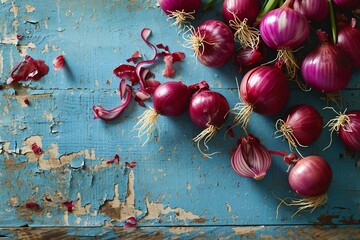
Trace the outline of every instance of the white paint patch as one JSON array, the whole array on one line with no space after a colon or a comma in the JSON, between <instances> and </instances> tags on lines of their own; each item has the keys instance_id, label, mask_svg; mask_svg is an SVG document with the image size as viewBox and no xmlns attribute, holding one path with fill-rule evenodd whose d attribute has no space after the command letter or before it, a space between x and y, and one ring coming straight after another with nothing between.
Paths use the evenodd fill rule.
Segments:
<instances>
[{"instance_id":1,"label":"white paint patch","mask_svg":"<svg viewBox=\"0 0 360 240\"><path fill-rule=\"evenodd\" d=\"M19 8L19 7L14 5L14 3L13 3L10 9L10 13L11 11L14 15L14 19L15 18L18 16Z\"/></svg>"},{"instance_id":2,"label":"white paint patch","mask_svg":"<svg viewBox=\"0 0 360 240\"><path fill-rule=\"evenodd\" d=\"M232 209L229 203L227 201L226 203L227 211L230 212L232 211Z\"/></svg>"},{"instance_id":3,"label":"white paint patch","mask_svg":"<svg viewBox=\"0 0 360 240\"><path fill-rule=\"evenodd\" d=\"M34 43L30 42L24 45L18 45L17 48L20 54L20 56L26 57L24 56L28 55L28 49L34 50L35 48L36 50L36 45Z\"/></svg>"},{"instance_id":4,"label":"white paint patch","mask_svg":"<svg viewBox=\"0 0 360 240\"><path fill-rule=\"evenodd\" d=\"M286 28L287 24L287 15L285 11L283 11L280 16L278 20L278 30L279 32Z\"/></svg>"}]
</instances>

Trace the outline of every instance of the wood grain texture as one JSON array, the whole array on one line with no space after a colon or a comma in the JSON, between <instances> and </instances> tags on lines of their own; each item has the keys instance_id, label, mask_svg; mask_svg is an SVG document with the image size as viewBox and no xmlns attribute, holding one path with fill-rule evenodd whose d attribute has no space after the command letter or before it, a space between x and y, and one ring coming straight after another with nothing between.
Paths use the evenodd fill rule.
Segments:
<instances>
[{"instance_id":1,"label":"wood grain texture","mask_svg":"<svg viewBox=\"0 0 360 240\"><path fill-rule=\"evenodd\" d=\"M203 157L192 140L201 130L191 124L188 114L175 118L160 117L157 130L149 142L142 147L143 139L139 139L133 128L144 109L133 102L119 119L109 122L93 119L92 106L98 103L109 109L119 104L118 88L119 80L111 71L138 50L148 59L152 52L141 39L140 32L145 26L152 29L151 41L169 46L171 51L185 51L185 61L175 65L177 71L174 79L190 84L206 79L213 90L224 94L232 107L239 101L235 79L243 77L231 63L216 69L204 67L194 59L191 50L183 47L184 40L155 4L156 0L112 1L94 1L49 0L42 4L38 1L2 0L0 6L0 201L0 228L31 226L26 228L3 229L7 234L26 237L28 233L40 238L56 233L64 239L71 239L93 229L95 236L121 236L145 238L150 235L154 238L170 237L176 239L196 236L208 239L214 236L225 239L242 236L246 239L270 238L329 239L333 236L345 239L357 238L360 221L360 158L359 154L346 149L335 135L330 150L322 150L329 142L329 132L325 128L319 140L307 148L301 149L303 155L319 154L328 160L334 171L334 179L328 193L329 201L312 213L304 212L292 217L297 208L281 206L276 214L279 201L274 195L281 197L296 197L287 183L287 167L280 157L274 157L270 170L262 182L241 178L230 167L230 152L236 145L237 139L245 134L240 129L234 129L235 137L230 137L224 130L233 123L228 119L223 128L209 144L211 151L219 151L209 160ZM60 53L64 53L68 68L58 71L51 69L49 74L40 80L7 86L6 81L12 68L28 54L49 64ZM249 131L258 136L266 147L273 150L288 150L287 143L274 136L276 120L284 114L285 110L278 115L269 117L253 114L249 126ZM291 84L291 98L287 108L300 103L309 103L321 111L325 122L335 116L331 110L321 110L326 106L336 106L320 99L320 95L314 91L304 92ZM360 109L359 71L354 71L351 85L341 93L347 100L341 108ZM132 233L125 232L121 227L129 216L136 217L140 228ZM168 80L162 76L163 62L159 60L151 69L161 83ZM194 25L208 18L222 18L215 8L195 20ZM31 149L33 142L42 147L44 153L36 156ZM35 210L24 207L29 200L38 203L41 207ZM120 163L111 164L105 162L119 153ZM125 168L125 162L137 161L137 166L132 169ZM75 207L69 212L63 202L72 201ZM86 227L76 236L77 228L57 228L53 227ZM17 33L25 36L20 40L16 38ZM30 105L23 104L25 98L29 99Z\"/></svg>"}]
</instances>

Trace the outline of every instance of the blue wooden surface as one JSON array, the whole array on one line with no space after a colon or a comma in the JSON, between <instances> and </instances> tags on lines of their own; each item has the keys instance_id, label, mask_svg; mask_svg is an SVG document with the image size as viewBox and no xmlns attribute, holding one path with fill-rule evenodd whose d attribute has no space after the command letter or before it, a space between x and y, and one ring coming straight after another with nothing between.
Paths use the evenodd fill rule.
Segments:
<instances>
[{"instance_id":1,"label":"blue wooden surface","mask_svg":"<svg viewBox=\"0 0 360 240\"><path fill-rule=\"evenodd\" d=\"M317 209L312 213L304 212L292 217L297 208L280 207L276 219L276 209L279 203L273 194L282 197L295 197L287 182L286 166L279 157L274 157L272 166L263 181L240 178L230 167L230 150L236 146L236 139L243 135L241 129L235 129L235 139L224 134L224 128L209 144L212 150L221 152L210 159L204 159L191 139L201 131L192 125L187 114L174 118L160 117L159 123L160 133L143 146L133 128L144 109L133 102L120 118L112 122L94 120L91 109L94 104L100 104L107 108L115 107L119 102L117 87L119 80L111 71L138 50L146 56L152 56L152 52L140 38L140 30L146 27L152 29L151 43L168 45L171 51L183 51L186 55L184 62L175 65L177 72L174 79L190 84L206 79L212 89L225 95L232 107L238 102L235 79L243 77L231 63L216 69L207 68L196 62L190 50L183 47L184 40L155 4L156 0L108 1L79 1L65 0L31 1L1 0L0 5L0 99L0 223L0 227L16 227L27 225L34 227L74 226L88 227L121 226L128 217L135 216L146 233L152 233L151 227L176 227L187 226L184 231L198 233L202 232L207 236L217 232L219 237L236 235L236 231L228 226L257 227L255 236L276 234L287 238L289 233L283 230L275 231L270 227L263 234L261 226L292 227L323 224L340 226L337 233L345 238L354 236L360 223L360 154L347 151L335 136L331 149L321 151L329 143L329 132L324 130L319 140L301 152L305 155L318 154L327 159L334 170L334 178L328 193L329 197L327 204ZM50 67L50 73L38 81L27 82L15 87L6 86L6 80L15 64L22 60L26 53L37 59L43 59ZM265 117L253 113L248 130L258 136L266 147L273 150L287 150L287 144L280 139L274 139L274 123L281 115ZM314 92L303 92L292 85L291 99L287 107L300 103L310 103L320 111L326 121L335 115L330 111L321 110L327 104ZM359 74L356 70L349 88L343 91L343 95L350 103L344 107L360 109ZM64 54L70 71L54 71L51 67L52 60L60 53ZM194 26L207 18L221 18L219 7L198 16ZM168 80L161 75L164 64L160 61L151 68L159 81L164 82ZM34 141L46 152L39 157L33 154L30 147ZM40 203L41 209L35 212L23 207L30 200ZM63 201L74 201L75 207L71 214L61 205ZM120 154L121 164L109 165L105 162L116 154ZM133 169L125 169L125 162L137 161L138 165ZM29 107L23 104L24 97L30 100ZM20 41L16 37L17 33L24 36ZM225 126L231 125L230 118ZM344 231L348 227L353 231ZM200 228L195 231L191 227Z\"/></svg>"}]
</instances>

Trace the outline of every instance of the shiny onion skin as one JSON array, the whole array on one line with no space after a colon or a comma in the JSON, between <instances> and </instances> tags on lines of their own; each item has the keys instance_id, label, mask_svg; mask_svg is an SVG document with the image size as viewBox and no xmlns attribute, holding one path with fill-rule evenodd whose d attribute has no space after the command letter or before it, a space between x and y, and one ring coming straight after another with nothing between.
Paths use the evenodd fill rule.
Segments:
<instances>
[{"instance_id":1,"label":"shiny onion skin","mask_svg":"<svg viewBox=\"0 0 360 240\"><path fill-rule=\"evenodd\" d=\"M200 62L204 65L210 67L219 67L225 64L231 57L233 55L235 42L233 34L230 28L224 23L218 20L207 20L200 25L196 28L191 30L190 34L187 38L187 44L190 48L194 50L196 58Z\"/></svg>"},{"instance_id":2,"label":"shiny onion skin","mask_svg":"<svg viewBox=\"0 0 360 240\"><path fill-rule=\"evenodd\" d=\"M290 171L288 179L291 187L296 193L302 196L307 197L315 197L320 196L327 193L327 192L332 180L332 170L330 166L327 161L323 158L319 156L312 155L298 160Z\"/></svg>"},{"instance_id":3,"label":"shiny onion skin","mask_svg":"<svg viewBox=\"0 0 360 240\"><path fill-rule=\"evenodd\" d=\"M285 48L293 49L297 49L303 45L305 41L308 37L310 33L310 25L307 19L300 13L290 8L285 5L281 7L273 10L265 14L260 23L260 34L264 42L271 48L276 50L287 49Z\"/></svg>"},{"instance_id":4,"label":"shiny onion skin","mask_svg":"<svg viewBox=\"0 0 360 240\"><path fill-rule=\"evenodd\" d=\"M321 92L330 93L337 92L347 87L352 77L352 67L351 60L343 50L333 44L328 42L326 33L318 31L319 38L321 42L318 46L306 55L302 62L301 69L303 80L311 87Z\"/></svg>"},{"instance_id":5,"label":"shiny onion skin","mask_svg":"<svg viewBox=\"0 0 360 240\"><path fill-rule=\"evenodd\" d=\"M360 8L360 1L358 0L332 0L335 5L340 8L354 9L353 10Z\"/></svg>"},{"instance_id":6,"label":"shiny onion skin","mask_svg":"<svg viewBox=\"0 0 360 240\"><path fill-rule=\"evenodd\" d=\"M209 126L214 126L220 128L224 124L227 115L229 111L229 105L227 99L221 94L217 92L210 90L203 90L194 94L190 102L189 107L189 115L192 122L197 126L205 130Z\"/></svg>"},{"instance_id":7,"label":"shiny onion skin","mask_svg":"<svg viewBox=\"0 0 360 240\"><path fill-rule=\"evenodd\" d=\"M329 4L327 0L294 0L292 8L297 11L304 15L309 21L316 22L320 22L326 19L326 18L329 14Z\"/></svg>"},{"instance_id":8,"label":"shiny onion skin","mask_svg":"<svg viewBox=\"0 0 360 240\"><path fill-rule=\"evenodd\" d=\"M338 114L335 118L330 120L325 126L330 128L329 131L331 132L330 139L330 143L326 148L330 147L332 140L332 134L334 131L338 133L339 137L342 142L347 148L352 150L359 151L360 149L360 110L356 110L346 111L342 113L336 112L333 108L333 111Z\"/></svg>"},{"instance_id":9,"label":"shiny onion skin","mask_svg":"<svg viewBox=\"0 0 360 240\"><path fill-rule=\"evenodd\" d=\"M258 15L260 11L260 5L261 5L259 0L225 0L223 3L222 10L223 18L228 22L232 20L234 20L234 15L241 21L242 21L247 18L247 25L252 26Z\"/></svg>"},{"instance_id":10,"label":"shiny onion skin","mask_svg":"<svg viewBox=\"0 0 360 240\"><path fill-rule=\"evenodd\" d=\"M255 49L250 48L252 47L242 48L238 49L235 53L233 60L235 64L240 72L246 72L253 68L254 68L260 65L265 59L267 54L267 50L264 44L260 43Z\"/></svg>"},{"instance_id":11,"label":"shiny onion skin","mask_svg":"<svg viewBox=\"0 0 360 240\"><path fill-rule=\"evenodd\" d=\"M350 24L339 29L338 34L337 43L336 45L346 52L346 54L350 57L354 67L356 68L360 68L360 28L356 26L356 20L357 19L353 18Z\"/></svg>"},{"instance_id":12,"label":"shiny onion skin","mask_svg":"<svg viewBox=\"0 0 360 240\"><path fill-rule=\"evenodd\" d=\"M159 114L165 116L178 116L186 111L189 103L190 97L190 92L187 87L187 86L180 82L169 81L164 83L157 87L153 95L153 100L154 110Z\"/></svg>"},{"instance_id":13,"label":"shiny onion skin","mask_svg":"<svg viewBox=\"0 0 360 240\"><path fill-rule=\"evenodd\" d=\"M316 141L320 136L323 128L323 119L319 112L315 108L310 105L306 104L301 104L294 106L288 111L283 119L279 119L276 123L277 133L282 133L282 135L288 140L290 148L300 146L307 146L312 143Z\"/></svg>"},{"instance_id":14,"label":"shiny onion skin","mask_svg":"<svg viewBox=\"0 0 360 240\"><path fill-rule=\"evenodd\" d=\"M201 0L158 0L159 5L163 12L169 16L169 18L174 18L175 20L174 25L183 24L187 22L187 19L194 19L193 15L199 9L201 4Z\"/></svg>"},{"instance_id":15,"label":"shiny onion skin","mask_svg":"<svg viewBox=\"0 0 360 240\"><path fill-rule=\"evenodd\" d=\"M234 171L239 175L246 178L252 178L256 180L262 179L266 174L271 165L272 158L268 150L261 144L259 139L252 134L248 134L247 138L242 137L239 142L239 144L236 150L232 155L231 160L231 165Z\"/></svg>"}]
</instances>

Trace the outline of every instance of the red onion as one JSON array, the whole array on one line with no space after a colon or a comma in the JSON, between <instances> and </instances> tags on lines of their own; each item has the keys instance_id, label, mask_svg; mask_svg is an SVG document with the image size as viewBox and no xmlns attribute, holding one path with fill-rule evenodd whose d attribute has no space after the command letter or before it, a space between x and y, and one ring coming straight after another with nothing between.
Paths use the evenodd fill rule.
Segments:
<instances>
[{"instance_id":1,"label":"red onion","mask_svg":"<svg viewBox=\"0 0 360 240\"><path fill-rule=\"evenodd\" d=\"M332 141L332 134L334 131L338 133L341 140L346 147L353 150L358 151L360 150L360 111L358 110L346 111L346 110L342 113L337 112L334 110L337 115L335 118L330 120L325 126L330 127L330 133L331 131L330 139L330 143L327 149L331 145Z\"/></svg>"},{"instance_id":2,"label":"red onion","mask_svg":"<svg viewBox=\"0 0 360 240\"><path fill-rule=\"evenodd\" d=\"M358 0L332 0L334 4L338 7L343 8L353 9L354 10L360 8L360 1Z\"/></svg>"},{"instance_id":3,"label":"red onion","mask_svg":"<svg viewBox=\"0 0 360 240\"><path fill-rule=\"evenodd\" d=\"M232 29L235 30L235 38L238 39L241 44L243 48L249 47L253 49L256 47L260 40L258 29L251 27L256 19L260 11L260 0L224 0L222 8L222 13L224 18L229 24Z\"/></svg>"},{"instance_id":4,"label":"red onion","mask_svg":"<svg viewBox=\"0 0 360 240\"><path fill-rule=\"evenodd\" d=\"M351 24L339 29L338 34L337 42L337 46L339 47L346 52L346 53L351 59L352 65L356 68L360 68L360 28L356 26L356 19L352 17Z\"/></svg>"},{"instance_id":5,"label":"red onion","mask_svg":"<svg viewBox=\"0 0 360 240\"><path fill-rule=\"evenodd\" d=\"M236 150L232 155L231 160L231 164L234 171L239 175L243 177L250 178L254 178L255 180L259 180L263 178L266 174L271 165L271 156L269 152L260 142L258 138L249 133L247 138L241 138L238 146Z\"/></svg>"},{"instance_id":6,"label":"red onion","mask_svg":"<svg viewBox=\"0 0 360 240\"><path fill-rule=\"evenodd\" d=\"M147 109L139 118L139 120L133 129L138 130L138 136L141 137L146 134L147 138L144 144L149 140L154 130L154 126L158 119L160 115L165 116L169 116L173 117L178 116L185 112L188 106L191 95L189 90L187 86L180 82L169 81L164 83L157 87L152 97L154 108Z\"/></svg>"},{"instance_id":7,"label":"red onion","mask_svg":"<svg viewBox=\"0 0 360 240\"><path fill-rule=\"evenodd\" d=\"M199 9L201 4L201 0L158 0L161 9L168 15L170 19L175 19L175 21L173 25L183 24L187 22L187 19L194 19L193 14Z\"/></svg>"},{"instance_id":8,"label":"red onion","mask_svg":"<svg viewBox=\"0 0 360 240\"><path fill-rule=\"evenodd\" d=\"M299 212L306 209L310 209L310 212L314 211L317 207L326 203L327 199L327 192L329 188L332 181L332 170L330 166L326 160L322 157L313 155L298 159L295 154L290 154L293 158L284 157L285 161L289 164L295 164L290 171L288 180L291 187L297 194L302 196L304 198L297 199L291 198L289 203L285 200L281 199L281 205L283 203L288 206L299 206L299 209L293 214L295 215Z\"/></svg>"},{"instance_id":9,"label":"red onion","mask_svg":"<svg viewBox=\"0 0 360 240\"><path fill-rule=\"evenodd\" d=\"M221 94L217 92L213 91L209 89L206 83L193 95L189 105L189 115L191 120L194 124L200 128L204 129L200 134L193 139L198 144L198 148L203 155L208 157L209 155L202 152L200 148L200 141L204 139L204 146L208 149L207 144L211 139L223 125L229 112L229 105L227 99Z\"/></svg>"},{"instance_id":10,"label":"red onion","mask_svg":"<svg viewBox=\"0 0 360 240\"><path fill-rule=\"evenodd\" d=\"M289 7L290 1L287 0L281 7L273 10L264 15L260 23L260 34L264 42L273 49L278 50L278 59L283 59L285 64L287 76L291 79L296 79L296 73L298 68L296 60L292 52L302 46L310 33L310 25L307 19L300 13L294 10Z\"/></svg>"},{"instance_id":11,"label":"red onion","mask_svg":"<svg viewBox=\"0 0 360 240\"><path fill-rule=\"evenodd\" d=\"M323 125L323 119L319 112L313 107L309 105L305 104L301 104L295 106L291 108L284 118L277 120L276 125L276 133L281 133L280 137L282 136L288 141L290 149L295 148L298 146L304 147L312 143L319 138L322 131Z\"/></svg>"},{"instance_id":12,"label":"red onion","mask_svg":"<svg viewBox=\"0 0 360 240\"><path fill-rule=\"evenodd\" d=\"M302 75L305 82L311 87L319 91L329 93L336 92L346 88L351 80L352 74L352 68L351 61L342 49L327 41L327 34L318 29L318 36L321 42L316 48L307 54L302 63L301 70Z\"/></svg>"},{"instance_id":13,"label":"red onion","mask_svg":"<svg viewBox=\"0 0 360 240\"><path fill-rule=\"evenodd\" d=\"M54 59L52 63L53 65L54 70L59 70L64 67L65 63L65 60L63 55L61 54L59 55Z\"/></svg>"},{"instance_id":14,"label":"red onion","mask_svg":"<svg viewBox=\"0 0 360 240\"><path fill-rule=\"evenodd\" d=\"M195 55L200 62L204 65L210 67L219 67L225 64L231 57L234 51L234 37L232 32L230 28L224 23L218 20L207 20L196 28L191 30L190 34L187 38L187 46L194 50Z\"/></svg>"},{"instance_id":15,"label":"red onion","mask_svg":"<svg viewBox=\"0 0 360 240\"><path fill-rule=\"evenodd\" d=\"M294 0L292 8L295 10L299 12L306 17L309 21L318 22L325 20L329 13L329 5L328 0Z\"/></svg>"},{"instance_id":16,"label":"red onion","mask_svg":"<svg viewBox=\"0 0 360 240\"><path fill-rule=\"evenodd\" d=\"M239 90L239 97L242 102L237 104L233 110L239 110L235 119L235 125L241 124L244 129L246 129L252 112L255 112L264 115L273 115L281 111L287 104L289 97L289 93L290 91L288 82L285 76L277 66L260 66L251 70L244 75Z\"/></svg>"},{"instance_id":17,"label":"red onion","mask_svg":"<svg viewBox=\"0 0 360 240\"><path fill-rule=\"evenodd\" d=\"M243 48L243 47L236 51L234 58L234 62L238 68L240 72L246 72L251 69L260 65L265 59L267 51L264 45L260 42L256 48L252 49L251 47Z\"/></svg>"}]
</instances>

